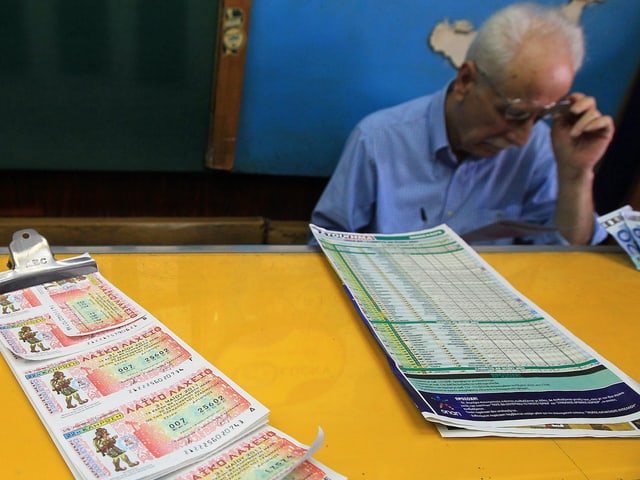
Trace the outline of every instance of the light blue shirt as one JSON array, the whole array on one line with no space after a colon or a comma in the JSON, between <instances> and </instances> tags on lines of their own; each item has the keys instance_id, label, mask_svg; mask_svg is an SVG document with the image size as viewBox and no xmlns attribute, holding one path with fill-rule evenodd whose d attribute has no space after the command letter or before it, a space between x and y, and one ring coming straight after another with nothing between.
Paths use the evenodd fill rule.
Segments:
<instances>
[{"instance_id":1,"label":"light blue shirt","mask_svg":"<svg viewBox=\"0 0 640 480\"><path fill-rule=\"evenodd\" d=\"M311 222L327 229L343 231L381 233L402 233L433 227L445 223L460 235L501 220L511 220L552 226L557 193L557 180L555 162L550 140L549 126L542 121L535 124L528 142L524 147L511 147L490 158L469 159L459 164L448 142L445 124L444 105L447 88L439 92L373 113L362 120L350 135L336 169L312 214ZM547 244L568 244L558 232L554 231L523 238L522 243ZM594 219L593 245L600 242L608 235ZM503 238L476 243L489 244L513 244L514 238Z\"/></svg>"}]
</instances>

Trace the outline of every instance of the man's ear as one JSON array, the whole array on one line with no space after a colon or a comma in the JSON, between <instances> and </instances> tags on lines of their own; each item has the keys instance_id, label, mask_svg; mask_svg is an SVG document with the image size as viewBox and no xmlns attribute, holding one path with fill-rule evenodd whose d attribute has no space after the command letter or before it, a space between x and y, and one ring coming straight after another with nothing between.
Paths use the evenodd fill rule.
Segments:
<instances>
[{"instance_id":1,"label":"man's ear","mask_svg":"<svg viewBox=\"0 0 640 480\"><path fill-rule=\"evenodd\" d=\"M473 87L477 81L478 73L477 67L472 60L466 60L458 69L456 77L453 83L452 92L455 98L461 101Z\"/></svg>"}]
</instances>

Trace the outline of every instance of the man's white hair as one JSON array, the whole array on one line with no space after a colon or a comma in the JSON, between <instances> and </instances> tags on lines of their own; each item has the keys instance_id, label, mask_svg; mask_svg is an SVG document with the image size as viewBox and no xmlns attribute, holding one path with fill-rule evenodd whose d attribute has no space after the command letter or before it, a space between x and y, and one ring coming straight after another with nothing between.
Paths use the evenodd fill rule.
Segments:
<instances>
[{"instance_id":1,"label":"man's white hair","mask_svg":"<svg viewBox=\"0 0 640 480\"><path fill-rule=\"evenodd\" d=\"M559 8L553 7L546 7L531 3L520 3L511 5L493 14L481 27L467 51L466 60L473 60L488 75L497 80L503 79L504 74L513 58L526 43L533 40L552 39L556 42L563 42L565 47L571 53L574 71L578 71L582 65L585 52L585 44L584 35L581 27L565 16Z\"/></svg>"}]
</instances>

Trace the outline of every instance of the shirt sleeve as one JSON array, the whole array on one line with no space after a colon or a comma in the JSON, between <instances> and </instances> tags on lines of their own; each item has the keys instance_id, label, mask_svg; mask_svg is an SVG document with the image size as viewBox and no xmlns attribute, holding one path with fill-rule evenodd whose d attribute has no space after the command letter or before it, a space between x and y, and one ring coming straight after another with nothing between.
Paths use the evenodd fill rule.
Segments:
<instances>
[{"instance_id":1,"label":"shirt sleeve","mask_svg":"<svg viewBox=\"0 0 640 480\"><path fill-rule=\"evenodd\" d=\"M376 184L376 169L365 134L357 127L349 137L337 166L326 187L311 215L311 223L328 229L340 231L359 232L365 231L371 225L375 210Z\"/></svg>"},{"instance_id":2,"label":"shirt sleeve","mask_svg":"<svg viewBox=\"0 0 640 480\"><path fill-rule=\"evenodd\" d=\"M523 207L523 219L528 222L537 223L549 226L554 226L554 217L557 200L558 182L556 171L556 166L548 129L541 129L536 141L531 144L535 147L530 151L536 157L529 160L536 164L532 178L531 189L527 193ZM523 243L532 244L546 244L569 245L568 241L557 231L537 235L521 239ZM597 216L594 212L593 229L593 234L589 244L596 245L602 242L608 234L597 221Z\"/></svg>"}]
</instances>

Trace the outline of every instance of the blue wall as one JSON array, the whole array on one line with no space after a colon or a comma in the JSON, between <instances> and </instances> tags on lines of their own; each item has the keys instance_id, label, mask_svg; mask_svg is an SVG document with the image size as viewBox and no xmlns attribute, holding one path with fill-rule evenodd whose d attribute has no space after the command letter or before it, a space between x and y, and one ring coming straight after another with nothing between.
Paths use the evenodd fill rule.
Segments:
<instances>
[{"instance_id":1,"label":"blue wall","mask_svg":"<svg viewBox=\"0 0 640 480\"><path fill-rule=\"evenodd\" d=\"M0 7L0 170L16 170L207 172L205 166L218 1L210 0L4 0ZM512 0L254 0L252 6L235 172L282 175L330 176L346 138L357 121L369 112L435 91L454 76L454 67L448 59L430 49L428 38L437 23L466 19L476 28L492 13ZM602 111L618 117L640 61L640 0L600 0L584 8L581 20L587 34L588 58L576 81L576 89L597 96ZM569 0L542 0L549 4L566 5Z\"/></svg>"},{"instance_id":2,"label":"blue wall","mask_svg":"<svg viewBox=\"0 0 640 480\"><path fill-rule=\"evenodd\" d=\"M238 141L234 171L272 174L329 176L333 170L347 135L358 120L369 112L436 90L453 77L455 68L445 57L432 51L428 44L428 38L434 26L442 20L469 20L476 29L491 12L513 2L505 0L401 0L271 0L253 1ZM576 79L575 90L587 92L597 97L601 111L617 117L640 62L640 0L605 0L585 7L581 20L587 39L587 59ZM539 2L560 5L567 3L561 0Z\"/></svg>"}]
</instances>

